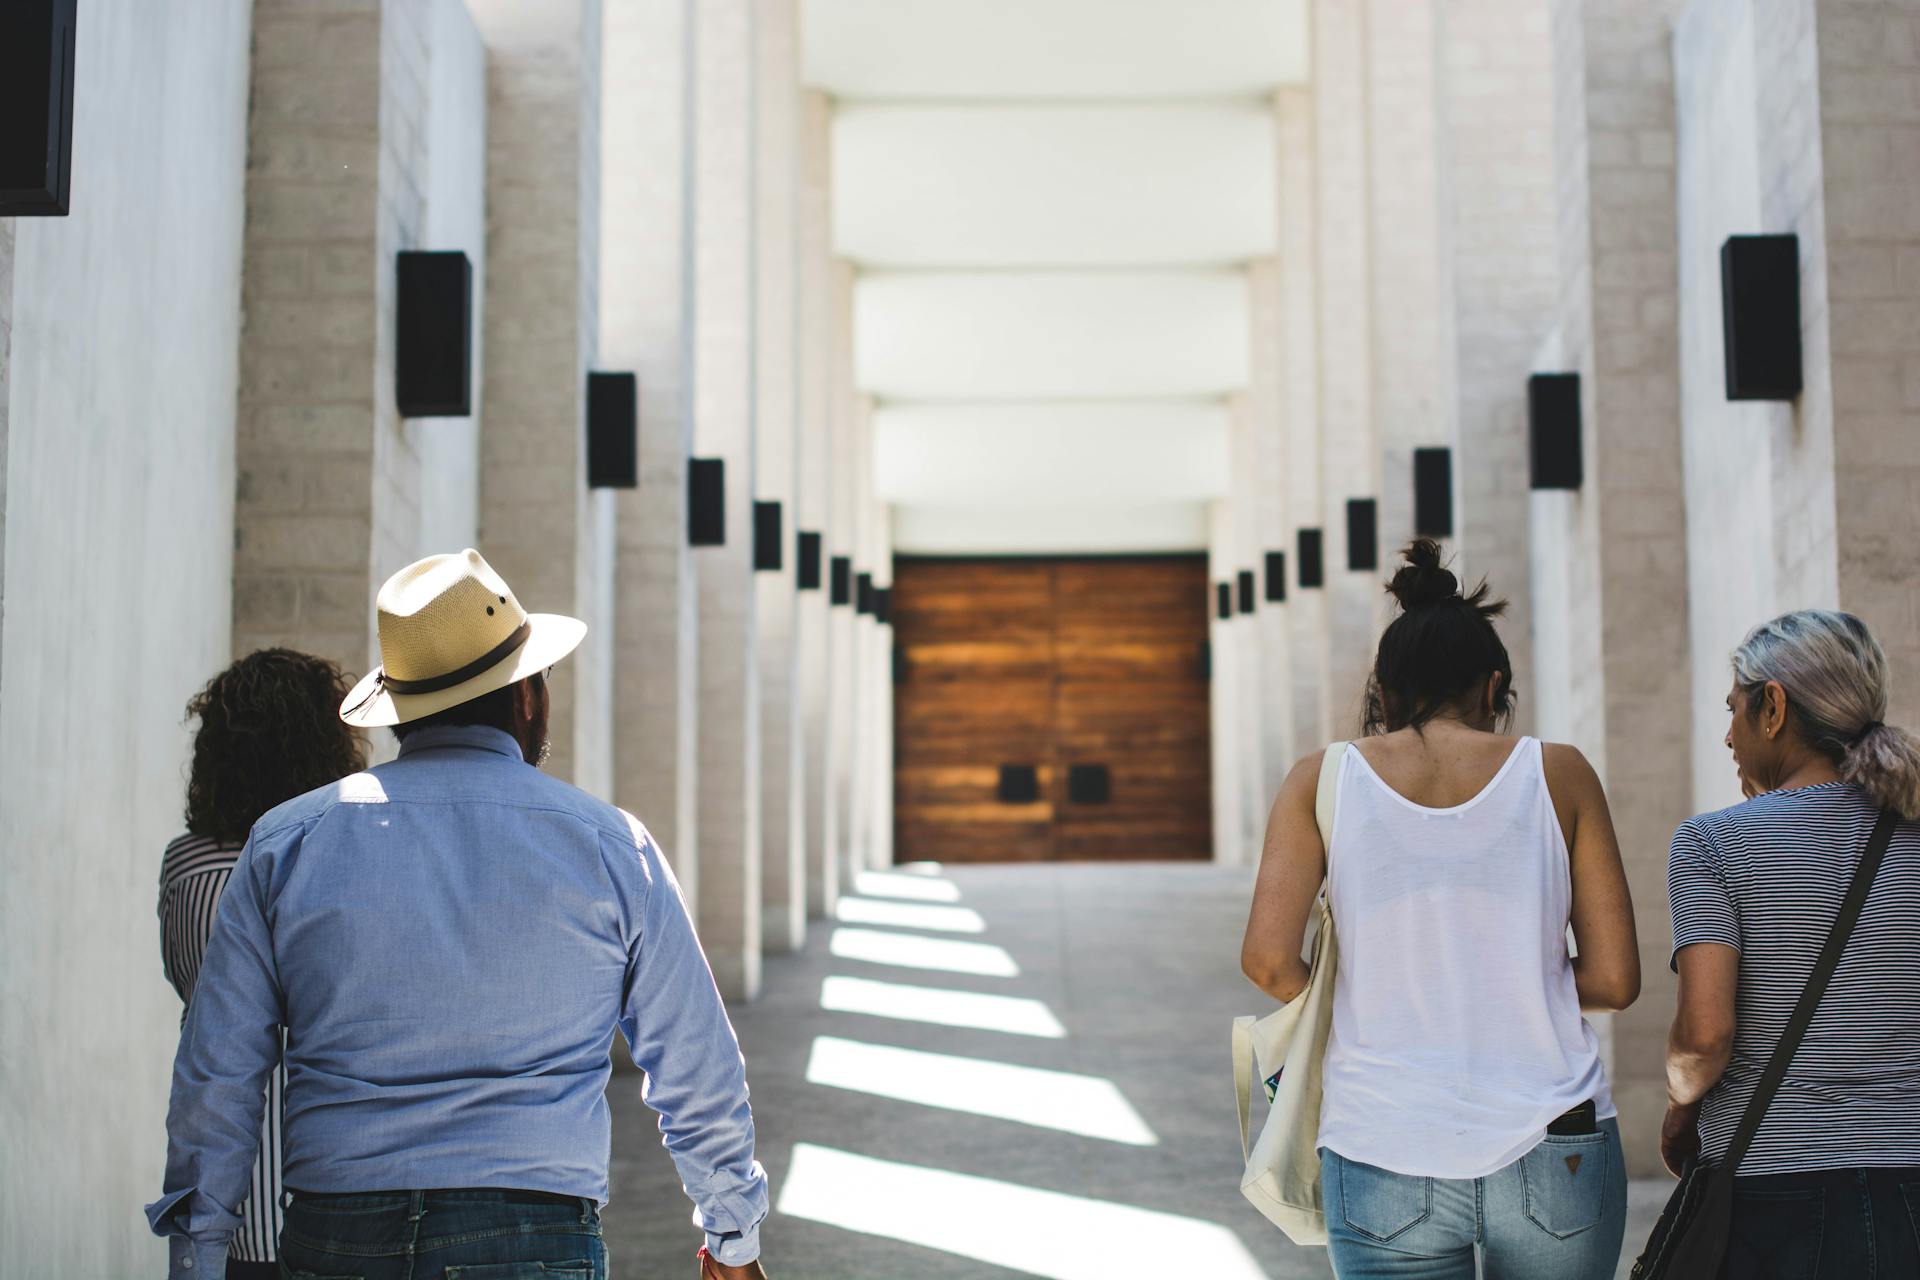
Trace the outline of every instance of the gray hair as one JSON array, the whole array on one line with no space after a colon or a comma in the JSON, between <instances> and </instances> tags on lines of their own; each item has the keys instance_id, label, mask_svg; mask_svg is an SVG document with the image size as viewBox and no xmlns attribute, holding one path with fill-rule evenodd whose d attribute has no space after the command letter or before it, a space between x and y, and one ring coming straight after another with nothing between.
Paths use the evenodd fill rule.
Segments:
<instances>
[{"instance_id":1,"label":"gray hair","mask_svg":"<svg viewBox=\"0 0 1920 1280\"><path fill-rule=\"evenodd\" d=\"M1879 806L1892 808L1907 820L1920 816L1920 740L1902 729L1882 723L1889 705L1887 663L1883 649L1860 618L1844 612L1809 609L1785 614L1753 629L1731 656L1735 680L1750 697L1770 681L1779 683L1785 692L1792 721L1811 747L1836 761L1841 778L1863 789Z\"/></svg>"}]
</instances>

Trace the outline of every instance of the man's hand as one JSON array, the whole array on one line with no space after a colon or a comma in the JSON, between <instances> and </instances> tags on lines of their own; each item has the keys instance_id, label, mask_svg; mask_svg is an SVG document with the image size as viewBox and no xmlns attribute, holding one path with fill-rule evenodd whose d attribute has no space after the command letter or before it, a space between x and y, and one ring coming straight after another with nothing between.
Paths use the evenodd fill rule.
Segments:
<instances>
[{"instance_id":1,"label":"man's hand","mask_svg":"<svg viewBox=\"0 0 1920 1280\"><path fill-rule=\"evenodd\" d=\"M701 1280L767 1280L766 1274L758 1260L739 1266L731 1266L721 1263L702 1248L698 1255L701 1266Z\"/></svg>"},{"instance_id":2,"label":"man's hand","mask_svg":"<svg viewBox=\"0 0 1920 1280\"><path fill-rule=\"evenodd\" d=\"M1697 1126L1699 1104L1683 1105L1670 1103L1661 1130L1661 1155L1666 1168L1677 1178L1682 1176L1686 1163L1698 1155L1699 1145Z\"/></svg>"}]
</instances>

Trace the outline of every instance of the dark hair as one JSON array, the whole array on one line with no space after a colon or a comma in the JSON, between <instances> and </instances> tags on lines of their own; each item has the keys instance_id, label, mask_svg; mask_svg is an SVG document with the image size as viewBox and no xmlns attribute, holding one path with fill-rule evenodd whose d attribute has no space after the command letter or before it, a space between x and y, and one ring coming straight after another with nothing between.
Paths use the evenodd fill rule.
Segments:
<instances>
[{"instance_id":1,"label":"dark hair","mask_svg":"<svg viewBox=\"0 0 1920 1280\"><path fill-rule=\"evenodd\" d=\"M494 690L436 713L393 726L396 737L403 740L414 731L427 728L458 726L479 726L496 728L511 734L515 733L514 691L518 683L545 678L539 672L522 681Z\"/></svg>"},{"instance_id":2,"label":"dark hair","mask_svg":"<svg viewBox=\"0 0 1920 1280\"><path fill-rule=\"evenodd\" d=\"M1489 600L1489 587L1484 580L1469 594L1462 595L1456 576L1441 564L1441 547L1431 538L1418 538L1402 552L1405 562L1387 586L1403 611L1383 632L1367 688L1364 733L1372 735L1410 727L1417 730L1439 714L1477 695L1492 675L1500 677L1493 710L1497 721L1508 722L1513 713L1512 662L1491 620L1505 612L1506 600Z\"/></svg>"},{"instance_id":3,"label":"dark hair","mask_svg":"<svg viewBox=\"0 0 1920 1280\"><path fill-rule=\"evenodd\" d=\"M282 802L364 768L364 747L359 735L339 718L339 707L351 689L351 682L338 666L324 658L284 648L268 648L243 657L216 676L187 703L187 716L201 721L194 742L185 816L189 833L238 844L262 815Z\"/></svg>"}]
</instances>

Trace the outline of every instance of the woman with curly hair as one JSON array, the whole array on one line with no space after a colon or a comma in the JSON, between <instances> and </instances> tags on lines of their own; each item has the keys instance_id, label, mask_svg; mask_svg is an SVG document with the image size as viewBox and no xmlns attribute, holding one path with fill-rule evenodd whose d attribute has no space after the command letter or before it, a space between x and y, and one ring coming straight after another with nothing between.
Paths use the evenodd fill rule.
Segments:
<instances>
[{"instance_id":1,"label":"woman with curly hair","mask_svg":"<svg viewBox=\"0 0 1920 1280\"><path fill-rule=\"evenodd\" d=\"M161 874L159 911L164 972L183 1001L183 1024L222 893L255 821L278 804L364 768L363 742L336 714L352 683L339 667L323 658L275 647L247 655L213 678L187 705L187 717L198 719L185 814L187 832L166 846ZM275 1073L264 1099L265 1124L242 1225L233 1238L226 1273L231 1280L262 1280L279 1275L276 1246L280 1223L280 1115L285 1075Z\"/></svg>"}]
</instances>

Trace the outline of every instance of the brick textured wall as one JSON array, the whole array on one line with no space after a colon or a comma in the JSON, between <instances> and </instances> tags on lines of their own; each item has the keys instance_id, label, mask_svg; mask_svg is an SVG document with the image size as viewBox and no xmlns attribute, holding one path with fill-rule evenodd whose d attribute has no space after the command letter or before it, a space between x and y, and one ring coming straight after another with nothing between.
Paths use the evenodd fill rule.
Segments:
<instances>
[{"instance_id":1,"label":"brick textured wall","mask_svg":"<svg viewBox=\"0 0 1920 1280\"><path fill-rule=\"evenodd\" d=\"M612 627L603 610L611 552L610 495L585 490L584 375L596 353L597 283L599 7L597 1L528 8L505 0L483 0L472 7L489 50L487 348L484 385L487 430L481 443L480 548L529 610L573 613L589 622L588 642L553 675L550 772L602 794L609 790L607 653Z\"/></svg>"},{"instance_id":2,"label":"brick textured wall","mask_svg":"<svg viewBox=\"0 0 1920 1280\"><path fill-rule=\"evenodd\" d=\"M1367 17L1366 102L1372 351L1369 366L1377 457L1378 540L1381 570L1369 576L1374 589L1396 564L1396 552L1413 537L1412 453L1416 447L1449 443L1444 406L1452 400L1452 369L1441 360L1443 322L1450 310L1450 272L1444 272L1439 178L1440 136L1437 30L1440 7L1431 0L1369 0Z\"/></svg>"},{"instance_id":3,"label":"brick textured wall","mask_svg":"<svg viewBox=\"0 0 1920 1280\"><path fill-rule=\"evenodd\" d=\"M1529 493L1526 382L1540 334L1551 322L1557 293L1552 64L1547 9L1531 0L1464 0L1445 9L1438 36L1445 164L1440 167L1443 229L1440 250L1450 282L1445 292L1443 353L1451 366L1444 435L1453 448L1457 569L1468 582L1485 577L1510 603L1500 628L1513 661L1519 732L1533 731L1533 613L1529 583Z\"/></svg>"},{"instance_id":4,"label":"brick textured wall","mask_svg":"<svg viewBox=\"0 0 1920 1280\"><path fill-rule=\"evenodd\" d=\"M1282 433L1288 527L1280 549L1286 552L1290 580L1286 610L1292 679L1291 700L1294 748L1304 754L1332 738L1327 608L1325 590L1298 588L1297 529L1323 526L1325 509L1320 486L1320 351L1318 321L1317 219L1314 152L1316 135L1314 91L1308 87L1278 90L1274 99L1278 222L1275 260L1281 366L1279 415Z\"/></svg>"},{"instance_id":5,"label":"brick textured wall","mask_svg":"<svg viewBox=\"0 0 1920 1280\"><path fill-rule=\"evenodd\" d=\"M1887 651L1894 694L1889 720L1911 726L1920 723L1920 489L1920 268L1920 183L1914 167L1920 141L1920 6L1906 0L1896 4L1825 3L1813 8L1817 54L1825 248L1834 264L1825 299L1831 366L1833 487L1835 492L1838 604L1864 618ZM1785 16L1805 31L1804 10ZM1818 267L1804 259L1803 274Z\"/></svg>"},{"instance_id":6,"label":"brick textured wall","mask_svg":"<svg viewBox=\"0 0 1920 1280\"><path fill-rule=\"evenodd\" d=\"M1358 730L1366 677L1383 608L1377 573L1347 569L1346 502L1379 495L1380 473L1374 399L1368 108L1369 14L1366 7L1343 0L1317 0L1312 9L1317 263L1321 517L1325 529L1328 656L1327 717L1333 737L1352 737Z\"/></svg>"},{"instance_id":7,"label":"brick textured wall","mask_svg":"<svg viewBox=\"0 0 1920 1280\"><path fill-rule=\"evenodd\" d=\"M382 263L383 227L391 236L410 201L399 192L382 199L384 90L383 5L375 1L323 11L282 0L257 4L253 32L238 428L233 643L236 653L280 643L320 653L359 673L378 660L373 624L376 450L381 451L379 361L383 278L390 290L391 268Z\"/></svg>"},{"instance_id":8,"label":"brick textured wall","mask_svg":"<svg viewBox=\"0 0 1920 1280\"><path fill-rule=\"evenodd\" d=\"M1683 505L1679 409L1673 62L1665 5L1650 1L1628 5L1560 4L1555 11L1555 60L1560 87L1557 147L1562 288L1559 329L1567 364L1583 373L1587 477L1582 492L1536 503L1535 541L1567 558L1535 570L1567 580L1566 634L1541 638L1562 647L1564 688L1541 687L1543 732L1549 723L1588 750L1606 783L1636 908L1644 986L1639 1003L1613 1020L1614 1082L1631 1169L1644 1175L1658 1169L1656 1134L1665 1099L1664 1044L1673 1001L1667 962L1671 939L1665 901L1665 850L1673 829L1690 811L1687 633Z\"/></svg>"}]
</instances>

